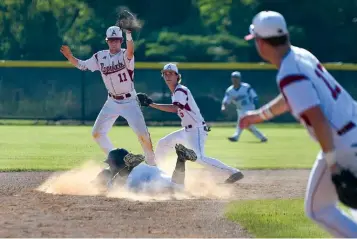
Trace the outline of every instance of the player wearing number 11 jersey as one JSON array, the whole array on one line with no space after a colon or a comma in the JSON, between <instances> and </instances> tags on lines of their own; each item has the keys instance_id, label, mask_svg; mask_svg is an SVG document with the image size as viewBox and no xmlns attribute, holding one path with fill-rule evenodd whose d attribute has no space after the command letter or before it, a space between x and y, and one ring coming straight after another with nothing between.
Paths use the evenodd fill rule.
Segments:
<instances>
[{"instance_id":1,"label":"player wearing number 11 jersey","mask_svg":"<svg viewBox=\"0 0 357 239\"><path fill-rule=\"evenodd\" d=\"M118 117L121 116L126 119L129 125L137 135L145 154L145 158L148 164L155 165L155 160L150 136L140 107L138 103L136 93L134 87L134 46L131 33L126 31L126 41L127 49L120 48L123 41L123 34L121 29L116 26L112 26L107 29L106 35L106 39L109 49L97 52L90 59L83 61L75 58L72 54L68 46L62 46L61 49L62 54L76 67L81 70L100 71L106 88L108 92L108 97L95 122L92 133L94 139L107 155L114 147L107 135ZM125 138L124 134L121 138Z\"/></svg>"},{"instance_id":2,"label":"player wearing number 11 jersey","mask_svg":"<svg viewBox=\"0 0 357 239\"><path fill-rule=\"evenodd\" d=\"M255 39L255 45L261 57L276 66L279 70L277 76L277 84L281 93L278 97L258 110L249 112L240 120L240 126L245 128L252 124L263 122L288 111L299 121L303 124L313 139L319 143L321 150L318 154L314 165L311 171L305 198L305 211L308 217L335 237L340 238L357 238L357 224L338 207L338 201L345 193L341 190L346 187L346 183L340 185L336 179L347 178L345 182L355 182L345 170L357 171L357 106L355 101L350 95L320 63L318 59L310 52L302 48L290 45L288 29L284 18L281 14L271 11L263 11L254 17L253 22L250 26L250 35L246 36L246 40ZM355 183L353 189L357 188ZM341 167L345 171L340 171Z\"/></svg>"}]
</instances>

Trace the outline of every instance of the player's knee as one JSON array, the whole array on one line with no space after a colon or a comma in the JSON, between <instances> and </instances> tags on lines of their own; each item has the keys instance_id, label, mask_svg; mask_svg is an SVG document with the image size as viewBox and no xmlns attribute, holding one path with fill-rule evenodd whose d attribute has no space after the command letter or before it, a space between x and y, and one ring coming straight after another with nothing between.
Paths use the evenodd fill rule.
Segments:
<instances>
[{"instance_id":1,"label":"player's knee","mask_svg":"<svg viewBox=\"0 0 357 239\"><path fill-rule=\"evenodd\" d=\"M100 138L103 134L101 132L94 130L92 132L92 136L94 140L96 140Z\"/></svg>"}]
</instances>

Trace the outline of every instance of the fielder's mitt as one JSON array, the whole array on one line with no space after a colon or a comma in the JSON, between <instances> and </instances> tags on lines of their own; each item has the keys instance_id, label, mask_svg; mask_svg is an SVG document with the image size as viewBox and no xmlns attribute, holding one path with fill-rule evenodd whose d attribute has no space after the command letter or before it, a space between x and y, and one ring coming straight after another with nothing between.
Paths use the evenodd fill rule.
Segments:
<instances>
[{"instance_id":1,"label":"fielder's mitt","mask_svg":"<svg viewBox=\"0 0 357 239\"><path fill-rule=\"evenodd\" d=\"M334 172L332 174L332 181L334 184L340 201L347 206L354 209L357 209L357 177L348 169L344 169L338 166L337 165L338 169Z\"/></svg>"},{"instance_id":2,"label":"fielder's mitt","mask_svg":"<svg viewBox=\"0 0 357 239\"><path fill-rule=\"evenodd\" d=\"M197 156L195 152L191 149L186 148L186 147L181 144L176 144L175 147L176 153L180 161L184 161L188 160L193 161L193 162L197 160Z\"/></svg>"},{"instance_id":3,"label":"fielder's mitt","mask_svg":"<svg viewBox=\"0 0 357 239\"><path fill-rule=\"evenodd\" d=\"M138 93L137 96L141 106L148 107L151 103L152 105L153 101L147 94L143 93Z\"/></svg>"},{"instance_id":4,"label":"fielder's mitt","mask_svg":"<svg viewBox=\"0 0 357 239\"><path fill-rule=\"evenodd\" d=\"M116 25L123 29L130 31L138 30L142 27L141 23L132 13L127 10L120 10L118 18Z\"/></svg>"},{"instance_id":5,"label":"fielder's mitt","mask_svg":"<svg viewBox=\"0 0 357 239\"><path fill-rule=\"evenodd\" d=\"M129 168L133 168L135 167L144 161L145 161L145 157L142 155L138 155L140 154L136 155L131 153L128 153L124 158L125 165Z\"/></svg>"}]
</instances>

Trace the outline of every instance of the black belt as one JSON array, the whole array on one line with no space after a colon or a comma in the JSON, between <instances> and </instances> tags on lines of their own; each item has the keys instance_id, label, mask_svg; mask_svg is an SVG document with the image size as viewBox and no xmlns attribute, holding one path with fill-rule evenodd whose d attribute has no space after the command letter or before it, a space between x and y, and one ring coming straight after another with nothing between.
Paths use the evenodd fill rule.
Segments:
<instances>
[{"instance_id":1,"label":"black belt","mask_svg":"<svg viewBox=\"0 0 357 239\"><path fill-rule=\"evenodd\" d=\"M204 125L204 130L208 132L210 131L210 127L205 125L207 124L204 122L202 122L202 125ZM185 129L189 129L193 128L193 125L189 125L185 126Z\"/></svg>"},{"instance_id":2,"label":"black belt","mask_svg":"<svg viewBox=\"0 0 357 239\"><path fill-rule=\"evenodd\" d=\"M130 95L132 94L128 93L124 95L119 95L117 96L110 93L108 93L109 96L114 99L119 100L123 100L132 96Z\"/></svg>"},{"instance_id":3,"label":"black belt","mask_svg":"<svg viewBox=\"0 0 357 239\"><path fill-rule=\"evenodd\" d=\"M348 123L339 130L337 132L338 135L341 136L345 134L354 128L357 125L353 122L351 121Z\"/></svg>"}]
</instances>

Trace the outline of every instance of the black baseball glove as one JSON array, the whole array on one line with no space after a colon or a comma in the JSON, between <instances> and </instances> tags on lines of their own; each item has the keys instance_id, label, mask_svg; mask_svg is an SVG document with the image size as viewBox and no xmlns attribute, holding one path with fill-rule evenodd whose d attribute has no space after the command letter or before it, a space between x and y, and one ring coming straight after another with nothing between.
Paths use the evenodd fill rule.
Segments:
<instances>
[{"instance_id":1,"label":"black baseball glove","mask_svg":"<svg viewBox=\"0 0 357 239\"><path fill-rule=\"evenodd\" d=\"M130 31L138 30L141 29L142 25L140 21L129 11L125 9L123 9L119 11L118 18L116 25L123 29Z\"/></svg>"},{"instance_id":2,"label":"black baseball glove","mask_svg":"<svg viewBox=\"0 0 357 239\"><path fill-rule=\"evenodd\" d=\"M141 106L148 107L151 103L152 105L153 101L147 94L143 93L137 93L137 96Z\"/></svg>"},{"instance_id":3,"label":"black baseball glove","mask_svg":"<svg viewBox=\"0 0 357 239\"><path fill-rule=\"evenodd\" d=\"M350 208L357 209L357 178L354 174L353 172L346 168L343 168L338 165L337 165L335 170L332 173L332 181L335 186L336 191L338 195L340 202L344 204Z\"/></svg>"}]
</instances>

